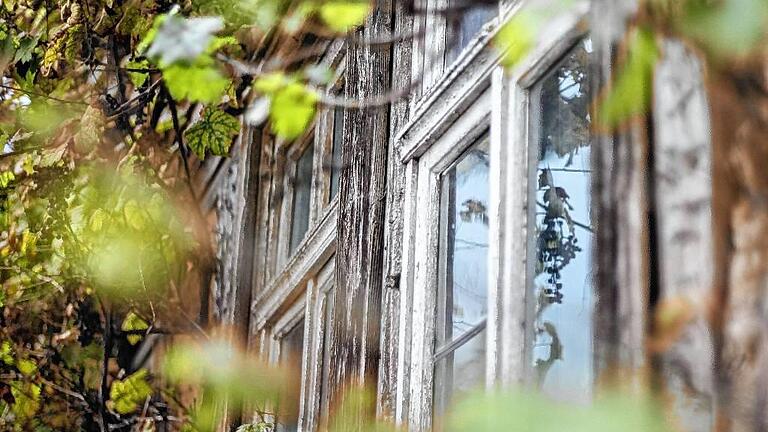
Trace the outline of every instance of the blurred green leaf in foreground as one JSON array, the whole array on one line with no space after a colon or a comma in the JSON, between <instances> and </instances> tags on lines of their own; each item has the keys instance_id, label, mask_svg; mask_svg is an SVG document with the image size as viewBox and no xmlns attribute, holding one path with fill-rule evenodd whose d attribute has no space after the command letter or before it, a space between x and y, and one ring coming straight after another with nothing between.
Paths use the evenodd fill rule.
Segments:
<instances>
[{"instance_id":1,"label":"blurred green leaf in foreground","mask_svg":"<svg viewBox=\"0 0 768 432\"><path fill-rule=\"evenodd\" d=\"M499 431L518 432L591 432L670 432L674 430L668 422L661 407L651 398L620 393L606 394L596 399L591 405L585 406L556 402L542 395L529 391L518 391L503 393L479 394L459 403L447 420L447 430L452 431L495 432Z\"/></svg>"}]
</instances>

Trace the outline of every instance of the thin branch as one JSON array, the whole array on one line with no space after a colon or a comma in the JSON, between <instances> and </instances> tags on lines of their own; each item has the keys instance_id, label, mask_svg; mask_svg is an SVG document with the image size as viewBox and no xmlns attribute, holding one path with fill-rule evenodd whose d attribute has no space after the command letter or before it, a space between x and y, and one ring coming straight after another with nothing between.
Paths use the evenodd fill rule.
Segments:
<instances>
[{"instance_id":1,"label":"thin branch","mask_svg":"<svg viewBox=\"0 0 768 432\"><path fill-rule=\"evenodd\" d=\"M32 96L40 97L51 100L63 103L71 104L75 104L87 106L90 104L80 101L74 101L58 98L44 94L36 92L24 90L16 87L0 84L0 88L4 88L10 90L15 91Z\"/></svg>"},{"instance_id":2,"label":"thin branch","mask_svg":"<svg viewBox=\"0 0 768 432\"><path fill-rule=\"evenodd\" d=\"M175 140L178 146L186 176L187 184L194 201L197 202L197 195L193 187L189 166L187 149L183 141L181 129L179 121L176 103L171 96L169 92L165 88L165 93L172 119L173 126L175 133Z\"/></svg>"},{"instance_id":3,"label":"thin branch","mask_svg":"<svg viewBox=\"0 0 768 432\"><path fill-rule=\"evenodd\" d=\"M571 221L574 225L583 229L591 233L593 233L594 232L592 227L588 225L579 222L575 220L571 219ZM546 205L542 203L537 201L536 204L540 207L546 210L549 208Z\"/></svg>"},{"instance_id":4,"label":"thin branch","mask_svg":"<svg viewBox=\"0 0 768 432\"><path fill-rule=\"evenodd\" d=\"M116 119L121 116L126 114L130 114L133 110L140 107L142 105L132 106L132 105L145 99L161 82L161 80L157 80L144 92L129 100L124 103L115 109L114 113L110 115L107 119L109 121Z\"/></svg>"}]
</instances>

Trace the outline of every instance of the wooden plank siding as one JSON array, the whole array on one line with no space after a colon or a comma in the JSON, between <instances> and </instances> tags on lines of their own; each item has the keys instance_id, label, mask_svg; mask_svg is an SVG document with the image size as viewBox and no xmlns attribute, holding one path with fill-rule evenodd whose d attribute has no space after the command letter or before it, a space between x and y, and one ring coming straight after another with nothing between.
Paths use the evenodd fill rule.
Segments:
<instances>
[{"instance_id":1,"label":"wooden plank siding","mask_svg":"<svg viewBox=\"0 0 768 432\"><path fill-rule=\"evenodd\" d=\"M377 386L380 352L379 340L384 262L384 214L387 191L386 187L389 140L389 108L387 104L354 110L346 110L344 116L342 160L337 226L337 243L344 246L337 248L335 281L336 287L331 334L329 393L332 399L331 406L337 405L349 388L360 386L374 390ZM345 98L363 102L388 93L392 68L390 47L350 43L346 51ZM364 39L386 36L392 32L392 3L388 1L377 2L363 29L356 32L356 36Z\"/></svg>"}]
</instances>

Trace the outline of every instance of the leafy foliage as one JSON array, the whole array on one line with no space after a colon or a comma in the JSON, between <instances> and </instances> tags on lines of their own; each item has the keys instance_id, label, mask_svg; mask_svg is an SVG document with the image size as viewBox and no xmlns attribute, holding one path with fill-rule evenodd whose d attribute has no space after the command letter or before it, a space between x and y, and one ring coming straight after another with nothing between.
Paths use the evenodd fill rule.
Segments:
<instances>
[{"instance_id":1,"label":"leafy foliage","mask_svg":"<svg viewBox=\"0 0 768 432\"><path fill-rule=\"evenodd\" d=\"M152 393L152 389L147 381L148 372L143 369L122 380L115 380L112 384L110 391L110 399L114 410L121 414L128 414L138 409Z\"/></svg>"},{"instance_id":2,"label":"leafy foliage","mask_svg":"<svg viewBox=\"0 0 768 432\"><path fill-rule=\"evenodd\" d=\"M303 133L314 117L318 98L317 94L301 83L280 73L275 73L261 78L255 82L254 89L263 94L270 99L269 114L273 129L277 135L287 139L294 139Z\"/></svg>"},{"instance_id":3,"label":"leafy foliage","mask_svg":"<svg viewBox=\"0 0 768 432\"><path fill-rule=\"evenodd\" d=\"M344 32L348 31L352 28L361 25L371 9L371 5L369 1L329 1L322 3L319 7L319 14L324 23L330 28L338 32Z\"/></svg>"},{"instance_id":4,"label":"leafy foliage","mask_svg":"<svg viewBox=\"0 0 768 432\"><path fill-rule=\"evenodd\" d=\"M130 312L124 319L121 328L122 331L127 332L145 331L149 328L149 324L143 319L134 312ZM133 345L137 344L142 338L142 334L128 334L127 337L128 342Z\"/></svg>"},{"instance_id":5,"label":"leafy foliage","mask_svg":"<svg viewBox=\"0 0 768 432\"><path fill-rule=\"evenodd\" d=\"M185 136L191 149L195 152L199 159L203 160L208 152L217 156L224 156L228 155L232 140L238 133L240 129L240 123L236 118L219 109L207 108L204 112L202 118L185 132Z\"/></svg>"}]
</instances>

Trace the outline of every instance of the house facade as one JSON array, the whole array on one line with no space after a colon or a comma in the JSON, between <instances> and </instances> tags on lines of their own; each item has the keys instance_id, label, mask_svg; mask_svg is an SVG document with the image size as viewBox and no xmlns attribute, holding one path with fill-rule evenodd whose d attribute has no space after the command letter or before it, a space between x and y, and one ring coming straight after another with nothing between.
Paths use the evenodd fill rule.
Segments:
<instances>
[{"instance_id":1,"label":"house facade","mask_svg":"<svg viewBox=\"0 0 768 432\"><path fill-rule=\"evenodd\" d=\"M699 60L681 41L667 40L656 71L651 110L616 133L599 133L593 104L609 84L621 54L620 43L633 3L598 0L580 2L538 30L542 37L514 68L504 68L492 38L522 8L520 1L470 2L459 16L439 12L450 9L451 0L421 0L421 14L401 2L380 1L358 36L371 39L405 35L388 44L328 43L319 61L338 73L326 96L341 103L323 105L305 136L289 143L276 138L267 124L245 127L229 158L208 164L197 173L205 207L216 225L217 269L207 306L213 320L239 328L240 341L275 364L291 365L302 371L293 404L282 409L278 430L318 430L345 390L359 384L375 390L377 415L416 431L439 427L440 415L469 391L527 385L559 401L582 402L591 398L599 380L627 378L646 368L665 378L681 423L689 430L710 430L714 423L714 347L704 320L687 321L680 337L662 351L652 348L654 310L667 299L683 299L700 308L713 281L711 219L712 187L708 104ZM273 42L266 52L296 49L295 45Z\"/></svg>"}]
</instances>

